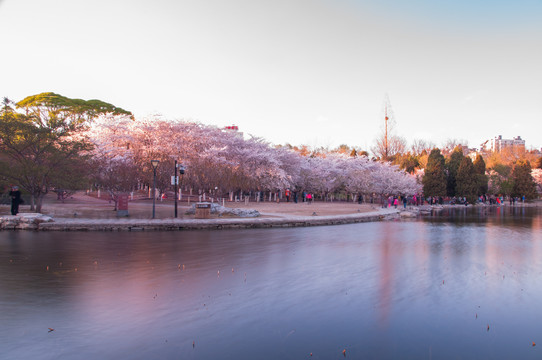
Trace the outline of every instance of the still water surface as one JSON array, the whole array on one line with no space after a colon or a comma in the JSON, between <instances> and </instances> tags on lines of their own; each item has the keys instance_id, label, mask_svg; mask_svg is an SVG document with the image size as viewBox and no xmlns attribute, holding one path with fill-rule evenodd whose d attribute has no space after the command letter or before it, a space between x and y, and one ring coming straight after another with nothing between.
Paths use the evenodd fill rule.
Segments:
<instances>
[{"instance_id":1,"label":"still water surface","mask_svg":"<svg viewBox=\"0 0 542 360\"><path fill-rule=\"evenodd\" d=\"M542 357L542 215L534 209L486 209L471 211L461 209L443 212L440 216L416 221L383 222L308 228L180 232L50 232L0 232L0 359L345 359L421 359L533 359Z\"/></svg>"}]
</instances>

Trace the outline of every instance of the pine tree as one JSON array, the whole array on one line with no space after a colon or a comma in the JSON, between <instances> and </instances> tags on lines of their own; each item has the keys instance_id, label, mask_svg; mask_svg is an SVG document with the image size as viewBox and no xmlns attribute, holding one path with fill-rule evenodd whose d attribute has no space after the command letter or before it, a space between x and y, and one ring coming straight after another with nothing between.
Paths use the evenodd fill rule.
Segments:
<instances>
[{"instance_id":1,"label":"pine tree","mask_svg":"<svg viewBox=\"0 0 542 360\"><path fill-rule=\"evenodd\" d=\"M417 156L414 155L410 153L408 153L403 155L398 159L399 161L400 168L405 170L407 172L413 174L418 166L420 165Z\"/></svg>"},{"instance_id":2,"label":"pine tree","mask_svg":"<svg viewBox=\"0 0 542 360\"><path fill-rule=\"evenodd\" d=\"M433 149L430 154L428 158L427 165L425 169L425 174L422 180L424 196L446 196L446 186L445 161L444 157L441 153L439 149Z\"/></svg>"},{"instance_id":3,"label":"pine tree","mask_svg":"<svg viewBox=\"0 0 542 360\"><path fill-rule=\"evenodd\" d=\"M457 146L452 153L450 157L446 162L447 178L447 196L456 196L456 182L457 172L460 165L464 157L462 148L461 146Z\"/></svg>"},{"instance_id":4,"label":"pine tree","mask_svg":"<svg viewBox=\"0 0 542 360\"><path fill-rule=\"evenodd\" d=\"M478 154L473 164L474 166L475 171L477 179L478 187L478 191L477 195L482 195L487 193L488 191L488 177L486 174L486 165L484 160L482 156Z\"/></svg>"},{"instance_id":5,"label":"pine tree","mask_svg":"<svg viewBox=\"0 0 542 360\"><path fill-rule=\"evenodd\" d=\"M529 161L520 160L515 164L513 168L511 177L513 182L512 196L519 197L525 196L526 199L532 199L537 197L536 189L536 185L534 180L531 174L531 166Z\"/></svg>"},{"instance_id":6,"label":"pine tree","mask_svg":"<svg viewBox=\"0 0 542 360\"><path fill-rule=\"evenodd\" d=\"M458 169L457 174L456 180L457 182L456 187L458 196L462 196L466 197L467 201L473 204L476 202L478 191L478 187L477 174L471 159L468 157L464 157Z\"/></svg>"}]
</instances>

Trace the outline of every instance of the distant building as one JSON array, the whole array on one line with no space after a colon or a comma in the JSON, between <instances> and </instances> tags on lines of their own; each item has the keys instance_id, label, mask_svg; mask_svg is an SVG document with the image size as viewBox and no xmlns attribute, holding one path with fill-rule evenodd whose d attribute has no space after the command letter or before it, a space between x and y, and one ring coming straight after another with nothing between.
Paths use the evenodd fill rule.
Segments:
<instances>
[{"instance_id":1,"label":"distant building","mask_svg":"<svg viewBox=\"0 0 542 360\"><path fill-rule=\"evenodd\" d=\"M244 133L240 131L239 132L239 127L236 125L228 125L230 126L226 126L222 129L225 131L233 134L238 137L242 138L244 137Z\"/></svg>"},{"instance_id":2,"label":"distant building","mask_svg":"<svg viewBox=\"0 0 542 360\"><path fill-rule=\"evenodd\" d=\"M519 136L515 137L512 139L503 139L501 134L490 140L490 150L494 152L500 152L505 149L512 149L521 151L525 151L525 141Z\"/></svg>"}]
</instances>

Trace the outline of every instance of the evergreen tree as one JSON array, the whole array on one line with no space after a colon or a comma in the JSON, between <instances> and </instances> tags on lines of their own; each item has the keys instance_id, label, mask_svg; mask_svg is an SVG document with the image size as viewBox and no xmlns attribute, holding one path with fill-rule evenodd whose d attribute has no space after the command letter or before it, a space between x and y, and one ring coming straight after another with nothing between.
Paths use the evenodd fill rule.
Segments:
<instances>
[{"instance_id":1,"label":"evergreen tree","mask_svg":"<svg viewBox=\"0 0 542 360\"><path fill-rule=\"evenodd\" d=\"M444 157L438 148L432 150L428 158L427 165L425 169L425 174L422 180L424 196L446 196L446 186L445 161Z\"/></svg>"},{"instance_id":2,"label":"evergreen tree","mask_svg":"<svg viewBox=\"0 0 542 360\"><path fill-rule=\"evenodd\" d=\"M457 173L456 181L457 181L456 187L458 196L462 196L466 197L467 201L472 204L476 203L479 185L476 172L472 160L468 157L464 157L459 166Z\"/></svg>"},{"instance_id":3,"label":"evergreen tree","mask_svg":"<svg viewBox=\"0 0 542 360\"><path fill-rule=\"evenodd\" d=\"M537 163L537 168L538 168L542 169L542 157L539 157Z\"/></svg>"},{"instance_id":4,"label":"evergreen tree","mask_svg":"<svg viewBox=\"0 0 542 360\"><path fill-rule=\"evenodd\" d=\"M520 160L513 167L511 176L513 184L512 191L512 196L519 197L525 196L526 199L531 199L536 198L537 194L536 189L536 184L531 174L531 166L529 161Z\"/></svg>"},{"instance_id":5,"label":"evergreen tree","mask_svg":"<svg viewBox=\"0 0 542 360\"><path fill-rule=\"evenodd\" d=\"M408 154L401 155L399 159L399 164L401 169L403 169L407 172L413 174L418 166L420 165L417 156L414 155L410 153L406 153Z\"/></svg>"},{"instance_id":6,"label":"evergreen tree","mask_svg":"<svg viewBox=\"0 0 542 360\"><path fill-rule=\"evenodd\" d=\"M482 195L487 193L488 191L488 177L486 174L486 165L484 160L482 156L478 154L473 164L474 166L475 171L477 179L478 187L478 194L476 195Z\"/></svg>"},{"instance_id":7,"label":"evergreen tree","mask_svg":"<svg viewBox=\"0 0 542 360\"><path fill-rule=\"evenodd\" d=\"M462 160L464 159L463 151L461 146L457 146L452 153L449 158L446 162L447 178L447 187L446 191L448 196L455 196L457 191L456 186L456 182L457 172Z\"/></svg>"},{"instance_id":8,"label":"evergreen tree","mask_svg":"<svg viewBox=\"0 0 542 360\"><path fill-rule=\"evenodd\" d=\"M490 193L496 195L510 195L512 191L512 187L511 174L512 169L510 166L499 163L492 168L492 175L490 176L491 188Z\"/></svg>"}]
</instances>

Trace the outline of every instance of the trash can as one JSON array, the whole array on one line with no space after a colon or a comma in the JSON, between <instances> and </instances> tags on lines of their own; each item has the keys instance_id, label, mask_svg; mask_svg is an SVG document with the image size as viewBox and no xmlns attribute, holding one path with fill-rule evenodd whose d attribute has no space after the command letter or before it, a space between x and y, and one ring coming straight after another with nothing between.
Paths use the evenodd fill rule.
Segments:
<instances>
[{"instance_id":1,"label":"trash can","mask_svg":"<svg viewBox=\"0 0 542 360\"><path fill-rule=\"evenodd\" d=\"M198 219L208 219L210 218L211 208L211 204L209 203L196 203L195 210L195 218Z\"/></svg>"}]
</instances>

